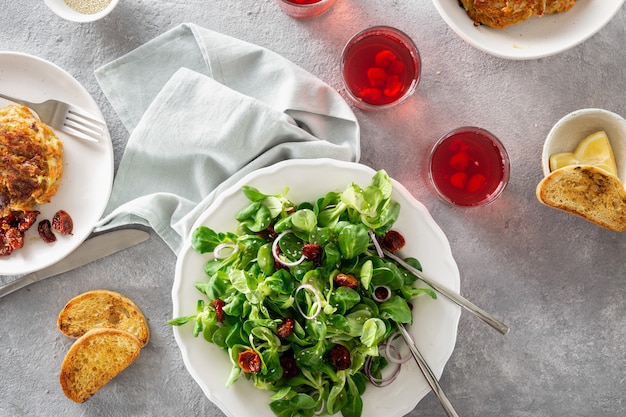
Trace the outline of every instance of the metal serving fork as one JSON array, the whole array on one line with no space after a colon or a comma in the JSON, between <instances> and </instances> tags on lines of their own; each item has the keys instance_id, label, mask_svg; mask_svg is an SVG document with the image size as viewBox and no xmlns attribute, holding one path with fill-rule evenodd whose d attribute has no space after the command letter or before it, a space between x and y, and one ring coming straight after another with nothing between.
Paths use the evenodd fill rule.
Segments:
<instances>
[{"instance_id":1,"label":"metal serving fork","mask_svg":"<svg viewBox=\"0 0 626 417\"><path fill-rule=\"evenodd\" d=\"M19 99L0 93L0 97L10 101L24 105L35 111L41 120L48 125L72 136L88 141L97 142L103 138L106 126L104 122L97 116L89 112L67 103L51 99L41 103L34 103Z\"/></svg>"}]
</instances>

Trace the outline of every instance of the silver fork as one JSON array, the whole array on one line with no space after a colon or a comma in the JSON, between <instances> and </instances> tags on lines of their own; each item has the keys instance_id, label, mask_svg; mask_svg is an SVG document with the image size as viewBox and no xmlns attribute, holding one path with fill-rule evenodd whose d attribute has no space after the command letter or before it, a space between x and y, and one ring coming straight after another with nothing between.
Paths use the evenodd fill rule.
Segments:
<instances>
[{"instance_id":1,"label":"silver fork","mask_svg":"<svg viewBox=\"0 0 626 417\"><path fill-rule=\"evenodd\" d=\"M105 122L95 115L82 109L67 103L51 99L41 103L33 103L25 100L19 99L0 93L0 97L13 102L27 106L35 112L43 122L50 126L75 137L88 141L97 142L103 138L106 126Z\"/></svg>"}]
</instances>

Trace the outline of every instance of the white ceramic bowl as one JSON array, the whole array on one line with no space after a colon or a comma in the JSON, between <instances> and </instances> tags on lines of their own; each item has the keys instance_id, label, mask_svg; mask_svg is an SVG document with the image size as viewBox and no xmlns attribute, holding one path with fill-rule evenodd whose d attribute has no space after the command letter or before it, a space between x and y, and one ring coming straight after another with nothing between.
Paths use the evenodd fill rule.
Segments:
<instances>
[{"instance_id":1,"label":"white ceramic bowl","mask_svg":"<svg viewBox=\"0 0 626 417\"><path fill-rule=\"evenodd\" d=\"M581 43L592 36L605 26L620 9L625 0L592 0L578 1L572 9L563 13L532 18L522 23L511 26L505 29L493 29L486 26L476 27L463 8L459 5L457 0L432 0L436 8L443 19L457 35L474 47L487 53L498 57L518 60L535 59L552 55L562 52Z\"/></svg>"},{"instance_id":2,"label":"white ceramic bowl","mask_svg":"<svg viewBox=\"0 0 626 417\"><path fill-rule=\"evenodd\" d=\"M103 9L96 13L90 13L92 14L78 12L66 4L64 0L44 0L45 3L54 13L63 18L70 21L82 23L96 21L108 15L116 6L119 0L110 0L110 3ZM93 0L95 4L102 0ZM83 0L83 2L87 3L91 0Z\"/></svg>"},{"instance_id":3,"label":"white ceramic bowl","mask_svg":"<svg viewBox=\"0 0 626 417\"><path fill-rule=\"evenodd\" d=\"M619 177L626 184L626 120L619 115L609 111L595 108L589 108L574 111L560 119L549 132L545 141L542 154L542 167L544 175L550 174L549 159L552 154L562 152L573 152L578 144L587 136L602 129L606 132L614 152Z\"/></svg>"},{"instance_id":4,"label":"white ceramic bowl","mask_svg":"<svg viewBox=\"0 0 626 417\"><path fill-rule=\"evenodd\" d=\"M248 203L240 188L247 184L269 194L281 193L288 187L290 199L297 203L314 200L330 191L340 192L353 182L365 187L371 180L374 170L361 164L323 159L290 159L250 173L222 193L197 220L192 230L202 225L224 232L235 229L237 223L233 215ZM229 417L253 416L258 417L276 417L268 405L271 392L256 389L250 381L242 378L230 387L224 386L232 368L227 354L214 344L206 342L202 336L193 337L190 325L173 328L186 367L208 397ZM402 257L412 256L422 261L424 272L448 286L458 293L460 288L460 276L447 238L424 206L413 197L406 188L394 180L392 196L402 207L394 229L400 231L407 239L406 245L399 253ZM446 301L441 297L435 300L428 297L419 297L413 301L413 324L408 328L421 352L437 377L441 376L444 366L453 352L461 310L457 305ZM363 396L363 417L401 417L407 415L431 389L412 360L403 364L395 382L385 387L368 387ZM212 254L199 254L191 248L191 239L187 239L178 259L172 292L173 318L194 314L198 299L203 297L193 283L203 279L203 266ZM338 412L334 417L342 416Z\"/></svg>"}]
</instances>

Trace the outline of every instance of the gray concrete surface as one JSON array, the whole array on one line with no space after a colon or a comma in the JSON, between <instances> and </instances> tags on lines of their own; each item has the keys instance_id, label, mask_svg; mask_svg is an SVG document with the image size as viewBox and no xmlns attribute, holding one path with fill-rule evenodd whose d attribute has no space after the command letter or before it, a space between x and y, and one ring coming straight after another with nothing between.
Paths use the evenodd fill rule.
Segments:
<instances>
[{"instance_id":1,"label":"gray concrete surface","mask_svg":"<svg viewBox=\"0 0 626 417\"><path fill-rule=\"evenodd\" d=\"M282 14L273 0L125 0L104 20L87 25L60 20L39 0L3 1L0 16L0 50L24 52L50 60L76 77L97 100L109 124L118 166L128 135L98 87L92 71L182 22L190 22L273 49L341 91L337 59L348 37L370 24L391 24L404 30L418 43L423 59L422 80L414 97L398 108L377 114L354 110L361 124L361 162L376 169L384 168L425 204L448 237L461 273L462 294L510 324L512 330L504 338L465 312L460 319L456 348L441 377L442 384L460 416L503 417L614 417L626 415L626 291L624 258L626 237L542 206L535 200L535 187L541 176L540 157L543 140L553 124L562 116L579 108L598 107L626 115L626 53L624 49L626 9L622 8L610 23L586 42L556 56L530 61L511 61L489 56L469 46L448 28L430 1L370 0L339 0L328 15L302 23ZM155 234L149 242L20 291L0 300L0 416L223 416L203 394L185 368L167 321L171 314L171 287L177 258ZM65 302L80 292L101 287L122 291L136 301L149 319L153 337L135 364L85 404L74 404L62 394L58 380L60 364L71 343L55 327L56 317ZM450 207L436 199L424 185L423 157L434 139L460 125L478 125L498 134L510 153L512 168L510 184L500 199L488 207L470 210ZM408 416L444 416L434 396L430 393Z\"/></svg>"}]
</instances>

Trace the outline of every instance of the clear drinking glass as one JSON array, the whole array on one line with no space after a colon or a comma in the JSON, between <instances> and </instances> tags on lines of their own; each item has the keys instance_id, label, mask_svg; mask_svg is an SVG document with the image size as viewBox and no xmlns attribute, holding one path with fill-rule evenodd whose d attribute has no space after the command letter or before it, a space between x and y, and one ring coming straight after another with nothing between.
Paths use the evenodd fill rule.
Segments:
<instances>
[{"instance_id":1,"label":"clear drinking glass","mask_svg":"<svg viewBox=\"0 0 626 417\"><path fill-rule=\"evenodd\" d=\"M276 0L281 9L287 14L292 17L301 19L315 17L321 15L329 10L335 2L337 0Z\"/></svg>"},{"instance_id":2,"label":"clear drinking glass","mask_svg":"<svg viewBox=\"0 0 626 417\"><path fill-rule=\"evenodd\" d=\"M421 60L418 49L409 36L397 29L386 26L375 26L359 32L350 39L344 48L341 58L341 75L349 97L353 100L357 107L368 110L379 110L394 106L404 101L413 94L419 82L421 71Z\"/></svg>"},{"instance_id":3,"label":"clear drinking glass","mask_svg":"<svg viewBox=\"0 0 626 417\"><path fill-rule=\"evenodd\" d=\"M489 204L499 197L508 183L510 170L510 163L508 155L502 143L492 134L486 130L476 127L461 127L446 134L435 143L430 154L428 168L428 174L431 184L438 195L445 201L452 204L462 206L479 206Z\"/></svg>"}]
</instances>

